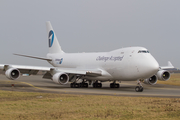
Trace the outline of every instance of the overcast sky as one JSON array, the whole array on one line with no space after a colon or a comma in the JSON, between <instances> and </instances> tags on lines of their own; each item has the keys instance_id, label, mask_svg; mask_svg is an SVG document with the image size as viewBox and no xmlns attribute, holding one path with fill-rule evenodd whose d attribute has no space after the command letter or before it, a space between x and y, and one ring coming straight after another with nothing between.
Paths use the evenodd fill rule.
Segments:
<instances>
[{"instance_id":1,"label":"overcast sky","mask_svg":"<svg viewBox=\"0 0 180 120\"><path fill-rule=\"evenodd\" d=\"M167 61L171 61L175 67L180 68L180 0L88 0L28 0L0 0L0 63L26 65L47 66L51 66L45 61L32 59L30 58L25 58L13 55L13 53L17 53L45 57L48 51L48 46L47 33L45 23L46 21L50 21L51 23L63 50L70 53L79 52L103 52L130 46L141 46L147 48L156 59L160 65L167 65Z\"/></svg>"}]
</instances>

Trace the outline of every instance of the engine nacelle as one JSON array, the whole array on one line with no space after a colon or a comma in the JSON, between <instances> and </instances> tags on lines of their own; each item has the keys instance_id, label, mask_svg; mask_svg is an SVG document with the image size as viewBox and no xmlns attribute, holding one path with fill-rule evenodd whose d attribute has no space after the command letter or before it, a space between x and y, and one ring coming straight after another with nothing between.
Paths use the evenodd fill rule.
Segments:
<instances>
[{"instance_id":1,"label":"engine nacelle","mask_svg":"<svg viewBox=\"0 0 180 120\"><path fill-rule=\"evenodd\" d=\"M147 84L153 85L157 83L157 79L158 80L156 75L153 76L149 78L144 80L144 83Z\"/></svg>"},{"instance_id":2,"label":"engine nacelle","mask_svg":"<svg viewBox=\"0 0 180 120\"><path fill-rule=\"evenodd\" d=\"M20 75L20 71L18 69L14 68L8 68L10 69L6 70L5 74L8 79L13 80L18 79Z\"/></svg>"},{"instance_id":3,"label":"engine nacelle","mask_svg":"<svg viewBox=\"0 0 180 120\"><path fill-rule=\"evenodd\" d=\"M57 83L58 84L62 84L63 85L68 83L69 81L69 76L65 73L59 72L61 73L58 73L54 74L52 78L53 82Z\"/></svg>"},{"instance_id":4,"label":"engine nacelle","mask_svg":"<svg viewBox=\"0 0 180 120\"><path fill-rule=\"evenodd\" d=\"M157 72L157 74L158 80L165 81L169 80L170 76L170 73L168 71L164 70L161 70Z\"/></svg>"}]
</instances>

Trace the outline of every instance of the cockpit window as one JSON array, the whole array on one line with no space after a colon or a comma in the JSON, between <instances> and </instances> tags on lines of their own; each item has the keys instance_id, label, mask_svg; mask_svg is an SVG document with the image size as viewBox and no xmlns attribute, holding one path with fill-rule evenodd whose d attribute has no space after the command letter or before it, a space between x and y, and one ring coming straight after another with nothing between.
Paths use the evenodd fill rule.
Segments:
<instances>
[{"instance_id":1,"label":"cockpit window","mask_svg":"<svg viewBox=\"0 0 180 120\"><path fill-rule=\"evenodd\" d=\"M139 50L138 53L149 53L149 51L145 50Z\"/></svg>"}]
</instances>

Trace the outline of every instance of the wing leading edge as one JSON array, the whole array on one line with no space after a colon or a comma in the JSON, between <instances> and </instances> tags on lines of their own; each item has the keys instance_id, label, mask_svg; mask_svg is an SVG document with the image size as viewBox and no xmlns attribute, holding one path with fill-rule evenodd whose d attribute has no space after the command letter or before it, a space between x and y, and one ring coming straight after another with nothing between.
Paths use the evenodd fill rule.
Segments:
<instances>
[{"instance_id":1,"label":"wing leading edge","mask_svg":"<svg viewBox=\"0 0 180 120\"><path fill-rule=\"evenodd\" d=\"M0 64L0 68L2 72L5 72L9 70L10 69L17 69L19 70L21 74L26 74L33 75L42 74L43 76L43 78L52 79L48 76L51 76L52 77L55 73L62 72L67 74L80 75L93 76L91 77L100 76L102 75L102 70L94 69L87 69L71 68L61 68L51 67L47 67L31 66L26 66L16 65Z\"/></svg>"}]
</instances>

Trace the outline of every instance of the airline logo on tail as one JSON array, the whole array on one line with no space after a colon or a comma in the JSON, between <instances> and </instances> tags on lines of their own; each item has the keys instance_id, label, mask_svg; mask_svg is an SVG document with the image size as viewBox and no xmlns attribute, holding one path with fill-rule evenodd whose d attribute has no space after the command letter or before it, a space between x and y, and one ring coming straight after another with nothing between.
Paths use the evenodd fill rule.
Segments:
<instances>
[{"instance_id":1,"label":"airline logo on tail","mask_svg":"<svg viewBox=\"0 0 180 120\"><path fill-rule=\"evenodd\" d=\"M53 44L54 38L54 32L51 30L49 33L49 46L50 48Z\"/></svg>"}]
</instances>

